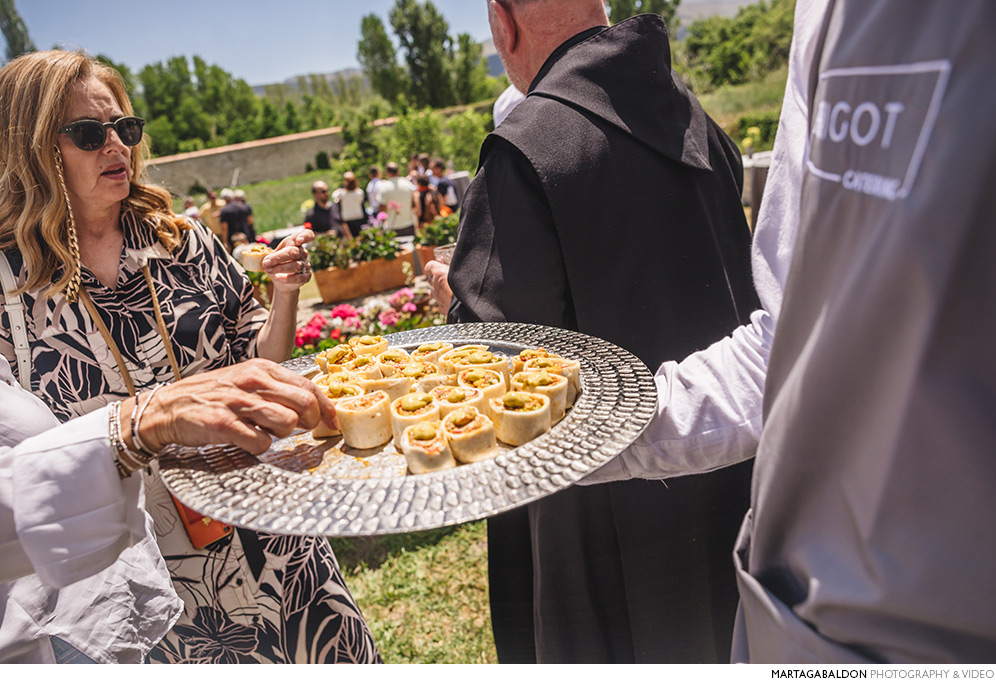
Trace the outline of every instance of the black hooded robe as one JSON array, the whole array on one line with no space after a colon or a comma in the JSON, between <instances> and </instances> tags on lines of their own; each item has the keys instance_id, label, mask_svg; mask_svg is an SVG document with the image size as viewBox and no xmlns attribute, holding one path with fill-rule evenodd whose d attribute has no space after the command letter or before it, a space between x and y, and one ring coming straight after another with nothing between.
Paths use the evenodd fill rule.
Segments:
<instances>
[{"instance_id":1,"label":"black hooded robe","mask_svg":"<svg viewBox=\"0 0 996 684\"><path fill-rule=\"evenodd\" d=\"M610 28L591 28L555 50L535 79L525 99L483 143L480 169L464 198L458 242L448 278L454 294L450 322L503 321L536 323L576 330L607 339L635 353L653 370L664 360L682 358L732 332L758 305L749 273L750 236L741 203L742 167L739 152L671 71L667 32L659 16L642 14ZM575 487L489 521L489 573L492 619L501 662L728 662L737 598L731 551L749 500L750 462L708 474L660 481L634 481Z\"/></svg>"}]
</instances>

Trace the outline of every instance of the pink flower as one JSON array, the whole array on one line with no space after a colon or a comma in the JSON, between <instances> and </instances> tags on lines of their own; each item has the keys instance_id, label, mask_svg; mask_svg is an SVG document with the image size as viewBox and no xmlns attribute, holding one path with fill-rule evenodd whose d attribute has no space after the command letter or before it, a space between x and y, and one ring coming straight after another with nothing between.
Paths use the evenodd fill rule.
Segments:
<instances>
[{"instance_id":1,"label":"pink flower","mask_svg":"<svg viewBox=\"0 0 996 684\"><path fill-rule=\"evenodd\" d=\"M342 332L340 329L336 329L331 331L330 336L331 339L337 340L341 338Z\"/></svg>"},{"instance_id":2,"label":"pink flower","mask_svg":"<svg viewBox=\"0 0 996 684\"><path fill-rule=\"evenodd\" d=\"M386 327L393 327L400 321L400 314L392 309L393 310L385 310L379 314L378 319L381 324Z\"/></svg>"},{"instance_id":3,"label":"pink flower","mask_svg":"<svg viewBox=\"0 0 996 684\"><path fill-rule=\"evenodd\" d=\"M381 211L376 215L376 219L381 222L385 221L388 217L387 213L385 211Z\"/></svg>"},{"instance_id":4,"label":"pink flower","mask_svg":"<svg viewBox=\"0 0 996 684\"><path fill-rule=\"evenodd\" d=\"M400 311L407 313L415 313L417 310L417 306L412 302L410 301L403 304Z\"/></svg>"},{"instance_id":5,"label":"pink flower","mask_svg":"<svg viewBox=\"0 0 996 684\"><path fill-rule=\"evenodd\" d=\"M409 301L413 298L414 294L410 288L402 288L396 292L391 296L389 301L391 306L397 308L401 305Z\"/></svg>"},{"instance_id":6,"label":"pink flower","mask_svg":"<svg viewBox=\"0 0 996 684\"><path fill-rule=\"evenodd\" d=\"M342 304L333 308L330 314L330 318L337 318L346 319L356 317L358 314L355 308L348 304Z\"/></svg>"},{"instance_id":7,"label":"pink flower","mask_svg":"<svg viewBox=\"0 0 996 684\"><path fill-rule=\"evenodd\" d=\"M354 315L343 320L343 327L348 330L359 330L361 323L359 316Z\"/></svg>"},{"instance_id":8,"label":"pink flower","mask_svg":"<svg viewBox=\"0 0 996 684\"><path fill-rule=\"evenodd\" d=\"M323 326L327 324L328 320L320 313L316 313L309 321L309 325L312 324L319 326Z\"/></svg>"},{"instance_id":9,"label":"pink flower","mask_svg":"<svg viewBox=\"0 0 996 684\"><path fill-rule=\"evenodd\" d=\"M272 244L270 240L266 238L261 236L257 236L256 238L256 242L258 243L262 243L268 245Z\"/></svg>"}]
</instances>

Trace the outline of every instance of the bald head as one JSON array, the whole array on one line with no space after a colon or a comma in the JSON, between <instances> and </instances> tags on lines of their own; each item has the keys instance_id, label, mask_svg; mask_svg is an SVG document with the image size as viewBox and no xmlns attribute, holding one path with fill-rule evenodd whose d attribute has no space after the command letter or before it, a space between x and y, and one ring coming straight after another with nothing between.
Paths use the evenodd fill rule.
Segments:
<instances>
[{"instance_id":1,"label":"bald head","mask_svg":"<svg viewBox=\"0 0 996 684\"><path fill-rule=\"evenodd\" d=\"M490 24L494 43L510 80L521 92L525 93L541 67L553 51L571 37L590 28L609 25L604 0L488 0Z\"/></svg>"}]
</instances>

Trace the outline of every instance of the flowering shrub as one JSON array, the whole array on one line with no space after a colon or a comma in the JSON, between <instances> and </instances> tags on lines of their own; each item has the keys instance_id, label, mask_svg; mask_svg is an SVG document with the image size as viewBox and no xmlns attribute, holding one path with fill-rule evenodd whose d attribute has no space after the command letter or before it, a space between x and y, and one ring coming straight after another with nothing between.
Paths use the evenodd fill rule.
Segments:
<instances>
[{"instance_id":1,"label":"flowering shrub","mask_svg":"<svg viewBox=\"0 0 996 684\"><path fill-rule=\"evenodd\" d=\"M405 330L441 325L445 322L445 316L431 299L427 284L412 288L404 287L389 296L371 298L358 308L348 304L337 305L327 314L317 313L302 327L297 330L293 355L295 358L312 354L335 346L357 335L383 335Z\"/></svg>"}]
</instances>

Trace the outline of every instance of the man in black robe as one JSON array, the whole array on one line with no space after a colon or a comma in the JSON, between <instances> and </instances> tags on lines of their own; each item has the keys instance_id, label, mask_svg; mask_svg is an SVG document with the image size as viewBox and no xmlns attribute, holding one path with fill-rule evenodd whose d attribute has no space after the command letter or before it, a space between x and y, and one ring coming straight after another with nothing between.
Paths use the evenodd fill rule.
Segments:
<instances>
[{"instance_id":1,"label":"man in black robe","mask_svg":"<svg viewBox=\"0 0 996 684\"><path fill-rule=\"evenodd\" d=\"M464 199L458 240L448 278L453 293L450 322L507 321L544 324L590 333L631 350L651 368L706 347L743 323L758 305L749 273L750 236L741 203L742 165L737 149L672 72L666 28L658 15L641 15L609 28L603 0L494 0L488 4L493 37L511 82L528 96L483 143L480 169ZM730 550L747 507L751 464L745 463L711 473L667 481L633 481L573 488L489 520L489 576L492 619L499 659L504 662L728 662L737 598ZM444 269L435 263L426 272L436 281Z\"/></svg>"}]
</instances>

